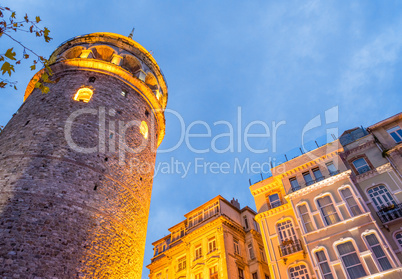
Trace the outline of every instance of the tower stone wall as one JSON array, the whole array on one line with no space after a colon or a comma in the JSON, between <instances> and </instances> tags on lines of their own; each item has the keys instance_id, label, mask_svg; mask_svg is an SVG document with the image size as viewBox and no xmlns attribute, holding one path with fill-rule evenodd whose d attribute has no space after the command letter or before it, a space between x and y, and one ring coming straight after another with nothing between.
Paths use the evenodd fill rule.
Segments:
<instances>
[{"instance_id":1,"label":"tower stone wall","mask_svg":"<svg viewBox=\"0 0 402 279\"><path fill-rule=\"evenodd\" d=\"M6 126L0 136L0 275L4 278L141 278L146 232L152 187L156 150L164 135L164 110L167 99L166 84L157 64L146 50L129 38L109 33L96 33L75 38L61 45L51 57L54 84L49 84L50 91L47 95L34 88L34 79L28 86L24 103ZM88 103L76 101L72 98L81 87L93 90L93 95ZM147 124L149 132L146 138L140 129L141 121ZM40 71L34 78L38 78L44 71Z\"/></svg>"}]
</instances>

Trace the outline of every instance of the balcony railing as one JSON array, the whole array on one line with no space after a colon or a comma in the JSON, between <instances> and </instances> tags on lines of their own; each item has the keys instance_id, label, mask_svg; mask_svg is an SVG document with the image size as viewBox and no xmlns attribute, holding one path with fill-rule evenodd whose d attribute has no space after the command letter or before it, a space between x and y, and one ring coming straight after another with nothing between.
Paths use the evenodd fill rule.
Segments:
<instances>
[{"instance_id":1,"label":"balcony railing","mask_svg":"<svg viewBox=\"0 0 402 279\"><path fill-rule=\"evenodd\" d=\"M300 240L298 239L294 240L291 240L285 241L280 245L278 247L281 258L282 257L298 252L303 250L302 244Z\"/></svg>"},{"instance_id":2,"label":"balcony railing","mask_svg":"<svg viewBox=\"0 0 402 279\"><path fill-rule=\"evenodd\" d=\"M269 210L280 206L286 203L287 202L283 199L280 199L272 202L268 202L268 208Z\"/></svg>"},{"instance_id":3,"label":"balcony railing","mask_svg":"<svg viewBox=\"0 0 402 279\"><path fill-rule=\"evenodd\" d=\"M395 220L402 217L402 203L395 205L393 204L389 206L387 206L378 211L377 214L380 219L383 223L389 222L393 220Z\"/></svg>"}]
</instances>

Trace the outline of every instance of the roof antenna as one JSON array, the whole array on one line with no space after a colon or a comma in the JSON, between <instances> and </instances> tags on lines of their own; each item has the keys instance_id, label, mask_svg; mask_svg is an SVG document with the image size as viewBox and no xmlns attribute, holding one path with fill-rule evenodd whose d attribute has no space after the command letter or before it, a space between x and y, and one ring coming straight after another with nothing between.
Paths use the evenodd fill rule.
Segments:
<instances>
[{"instance_id":1,"label":"roof antenna","mask_svg":"<svg viewBox=\"0 0 402 279\"><path fill-rule=\"evenodd\" d=\"M132 39L133 38L133 34L135 29L134 27L131 32L128 37L128 38Z\"/></svg>"}]
</instances>

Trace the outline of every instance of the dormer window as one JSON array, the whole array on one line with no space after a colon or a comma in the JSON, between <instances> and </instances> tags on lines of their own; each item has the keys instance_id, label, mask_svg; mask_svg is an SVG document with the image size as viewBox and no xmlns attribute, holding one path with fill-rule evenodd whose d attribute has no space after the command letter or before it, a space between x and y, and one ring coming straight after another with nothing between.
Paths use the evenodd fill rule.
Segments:
<instances>
[{"instance_id":1,"label":"dormer window","mask_svg":"<svg viewBox=\"0 0 402 279\"><path fill-rule=\"evenodd\" d=\"M397 127L394 127L388 130L387 131L392 138L393 138L396 143L398 143L402 142L402 130L399 126L395 126Z\"/></svg>"}]
</instances>

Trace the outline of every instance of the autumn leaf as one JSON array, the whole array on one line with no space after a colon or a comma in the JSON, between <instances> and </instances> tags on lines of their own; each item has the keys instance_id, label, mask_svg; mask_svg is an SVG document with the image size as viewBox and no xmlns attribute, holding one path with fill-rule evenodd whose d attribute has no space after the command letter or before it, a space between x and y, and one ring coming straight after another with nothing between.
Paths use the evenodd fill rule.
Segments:
<instances>
[{"instance_id":1,"label":"autumn leaf","mask_svg":"<svg viewBox=\"0 0 402 279\"><path fill-rule=\"evenodd\" d=\"M24 54L23 57L24 59L28 59L29 57L29 55L28 54Z\"/></svg>"},{"instance_id":2,"label":"autumn leaf","mask_svg":"<svg viewBox=\"0 0 402 279\"><path fill-rule=\"evenodd\" d=\"M14 89L17 90L17 88L14 84Z\"/></svg>"},{"instance_id":3,"label":"autumn leaf","mask_svg":"<svg viewBox=\"0 0 402 279\"><path fill-rule=\"evenodd\" d=\"M46 81L47 83L49 79L49 75L47 73L43 73L43 76L42 74L41 79L44 80L42 81L46 83Z\"/></svg>"},{"instance_id":4,"label":"autumn leaf","mask_svg":"<svg viewBox=\"0 0 402 279\"><path fill-rule=\"evenodd\" d=\"M36 16L35 21L36 19L36 23L39 23L41 20L39 16Z\"/></svg>"},{"instance_id":5,"label":"autumn leaf","mask_svg":"<svg viewBox=\"0 0 402 279\"><path fill-rule=\"evenodd\" d=\"M7 50L5 54L5 56L11 60L16 60L15 56L16 54L17 53L13 52L13 48L11 48Z\"/></svg>"},{"instance_id":6,"label":"autumn leaf","mask_svg":"<svg viewBox=\"0 0 402 279\"><path fill-rule=\"evenodd\" d=\"M3 88L8 84L2 81L0 81L0 88Z\"/></svg>"},{"instance_id":7,"label":"autumn leaf","mask_svg":"<svg viewBox=\"0 0 402 279\"><path fill-rule=\"evenodd\" d=\"M2 74L3 76L6 72L10 75L8 76L11 76L11 71L14 71L15 73L14 66L14 65L9 64L11 63L5 62L4 62L1 68L1 71L3 71Z\"/></svg>"},{"instance_id":8,"label":"autumn leaf","mask_svg":"<svg viewBox=\"0 0 402 279\"><path fill-rule=\"evenodd\" d=\"M24 17L24 19L28 24L29 21L27 13Z\"/></svg>"},{"instance_id":9,"label":"autumn leaf","mask_svg":"<svg viewBox=\"0 0 402 279\"><path fill-rule=\"evenodd\" d=\"M38 82L35 83L35 88L38 88L42 86L42 83Z\"/></svg>"},{"instance_id":10,"label":"autumn leaf","mask_svg":"<svg viewBox=\"0 0 402 279\"><path fill-rule=\"evenodd\" d=\"M15 18L16 13L14 12L12 12L11 17L11 18Z\"/></svg>"},{"instance_id":11,"label":"autumn leaf","mask_svg":"<svg viewBox=\"0 0 402 279\"><path fill-rule=\"evenodd\" d=\"M36 69L36 65L32 65L31 67L30 65L30 68L32 71Z\"/></svg>"},{"instance_id":12,"label":"autumn leaf","mask_svg":"<svg viewBox=\"0 0 402 279\"><path fill-rule=\"evenodd\" d=\"M41 93L47 94L49 91L50 90L49 87L45 86L43 86L41 90L43 92Z\"/></svg>"}]
</instances>

